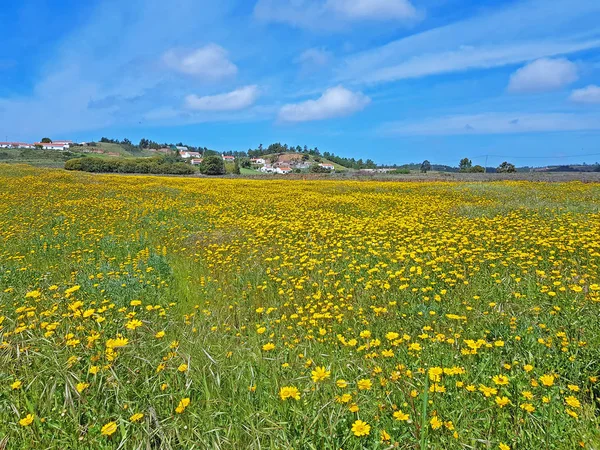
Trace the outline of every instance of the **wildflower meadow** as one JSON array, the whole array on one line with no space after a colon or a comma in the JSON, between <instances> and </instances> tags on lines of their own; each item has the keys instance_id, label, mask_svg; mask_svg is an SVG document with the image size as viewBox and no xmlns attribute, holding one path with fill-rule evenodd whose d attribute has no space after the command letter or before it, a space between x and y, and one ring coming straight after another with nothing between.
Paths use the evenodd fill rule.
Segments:
<instances>
[{"instance_id":1,"label":"wildflower meadow","mask_svg":"<svg viewBox=\"0 0 600 450\"><path fill-rule=\"evenodd\" d=\"M0 165L0 449L501 449L600 449L600 185L579 183L491 182L487 183L221 179L104 175Z\"/></svg>"}]
</instances>

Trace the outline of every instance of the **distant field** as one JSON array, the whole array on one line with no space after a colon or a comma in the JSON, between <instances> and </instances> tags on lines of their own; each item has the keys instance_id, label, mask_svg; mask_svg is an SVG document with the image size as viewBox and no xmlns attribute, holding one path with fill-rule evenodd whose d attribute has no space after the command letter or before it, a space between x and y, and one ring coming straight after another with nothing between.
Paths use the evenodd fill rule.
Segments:
<instances>
[{"instance_id":1,"label":"distant field","mask_svg":"<svg viewBox=\"0 0 600 450\"><path fill-rule=\"evenodd\" d=\"M243 175L260 175L263 173L257 170L245 168L240 168L240 174Z\"/></svg>"},{"instance_id":2,"label":"distant field","mask_svg":"<svg viewBox=\"0 0 600 450\"><path fill-rule=\"evenodd\" d=\"M397 182L263 178L196 178L102 175L1 164L0 177L0 448L173 449L478 449L561 450L600 449L600 184L510 182Z\"/></svg>"},{"instance_id":3,"label":"distant field","mask_svg":"<svg viewBox=\"0 0 600 450\"><path fill-rule=\"evenodd\" d=\"M35 166L43 167L62 168L66 160L80 155L78 154L61 152L53 150L23 149L0 149L0 163L8 163L29 164Z\"/></svg>"}]
</instances>

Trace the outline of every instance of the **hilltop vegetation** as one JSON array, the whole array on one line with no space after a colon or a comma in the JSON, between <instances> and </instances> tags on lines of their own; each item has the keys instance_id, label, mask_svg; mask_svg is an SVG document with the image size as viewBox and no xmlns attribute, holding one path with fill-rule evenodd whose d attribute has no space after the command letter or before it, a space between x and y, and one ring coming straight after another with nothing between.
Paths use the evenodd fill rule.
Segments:
<instances>
[{"instance_id":1,"label":"hilltop vegetation","mask_svg":"<svg viewBox=\"0 0 600 450\"><path fill-rule=\"evenodd\" d=\"M148 158L132 158L128 159L122 158L104 159L106 158L89 157L79 158L68 160L65 164L64 169L69 170L100 173L135 173L142 174L146 173L155 174L165 174L188 175L196 172L193 167L174 157L160 156L155 156Z\"/></svg>"}]
</instances>

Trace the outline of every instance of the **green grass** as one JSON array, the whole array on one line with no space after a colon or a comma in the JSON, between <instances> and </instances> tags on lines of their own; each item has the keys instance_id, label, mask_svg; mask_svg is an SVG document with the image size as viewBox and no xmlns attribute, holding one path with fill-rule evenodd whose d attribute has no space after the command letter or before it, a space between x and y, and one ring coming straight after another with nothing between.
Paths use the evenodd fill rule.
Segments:
<instances>
[{"instance_id":1,"label":"green grass","mask_svg":"<svg viewBox=\"0 0 600 450\"><path fill-rule=\"evenodd\" d=\"M598 185L526 183L403 183L224 178L212 179L95 175L0 164L0 448L187 449L498 449L501 442L518 450L600 448L598 384L591 379L600 374L600 287L599 194ZM359 418L372 426L368 436L354 436L350 428ZM297 387L301 398L282 400L279 393L283 386ZM128 339L128 345L110 352L108 344L119 335ZM315 383L312 371L322 365L331 377ZM553 386L544 386L540 380L545 375L556 374ZM117 430L108 437L100 430L114 421ZM505 395L512 403L500 408L494 398ZM181 414L175 410L184 397L191 401ZM395 420L393 413L401 409L411 420ZM28 413L36 416L30 425L18 424ZM429 376L431 368L446 368L442 376ZM499 390L485 398L480 385ZM359 389L359 380L370 380L370 389ZM434 417L443 421L440 429L430 426ZM507 376L508 384L494 382L497 375ZM581 405L566 407L570 395ZM531 414L522 409L527 402L536 408ZM131 415L145 414L139 422L130 422ZM381 443L384 429L392 439ZM342 394L353 397L344 404Z\"/></svg>"},{"instance_id":2,"label":"green grass","mask_svg":"<svg viewBox=\"0 0 600 450\"><path fill-rule=\"evenodd\" d=\"M261 173L260 171L252 169L244 168L240 168L240 174L243 175L260 175Z\"/></svg>"}]
</instances>

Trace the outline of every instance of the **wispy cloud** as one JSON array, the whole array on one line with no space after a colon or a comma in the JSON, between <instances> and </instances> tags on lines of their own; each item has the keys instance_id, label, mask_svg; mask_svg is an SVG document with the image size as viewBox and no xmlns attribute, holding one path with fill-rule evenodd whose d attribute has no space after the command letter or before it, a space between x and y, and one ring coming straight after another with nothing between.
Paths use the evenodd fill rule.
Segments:
<instances>
[{"instance_id":1,"label":"wispy cloud","mask_svg":"<svg viewBox=\"0 0 600 450\"><path fill-rule=\"evenodd\" d=\"M550 9L546 0L529 0L518 4L511 3L495 12L482 14L471 18L409 36L391 43L350 56L337 68L337 81L357 83L379 83L440 74L466 71L470 69L486 69L522 63L545 57L564 55L600 47L600 31L594 18L600 14L600 2L591 2L587 0L554 0ZM577 28L572 27L573 23L577 23Z\"/></svg>"},{"instance_id":2,"label":"wispy cloud","mask_svg":"<svg viewBox=\"0 0 600 450\"><path fill-rule=\"evenodd\" d=\"M532 133L568 131L577 131L600 130L600 114L540 113L517 113L487 113L471 115L459 115L430 118L414 121L403 121L387 123L380 130L383 134L402 135L473 135Z\"/></svg>"},{"instance_id":3,"label":"wispy cloud","mask_svg":"<svg viewBox=\"0 0 600 450\"><path fill-rule=\"evenodd\" d=\"M594 85L590 85L584 88L574 90L570 96L570 100L577 103L590 104L600 104L600 86Z\"/></svg>"},{"instance_id":4,"label":"wispy cloud","mask_svg":"<svg viewBox=\"0 0 600 450\"><path fill-rule=\"evenodd\" d=\"M209 96L188 95L185 100L185 106L189 109L199 111L232 111L244 109L254 104L259 96L259 88L255 85L251 85L227 93Z\"/></svg>"},{"instance_id":5,"label":"wispy cloud","mask_svg":"<svg viewBox=\"0 0 600 450\"><path fill-rule=\"evenodd\" d=\"M541 92L556 90L566 86L574 82L578 79L578 73L577 66L568 60L563 58L555 59L542 58L532 62L521 68L512 74L508 88L510 92L522 93Z\"/></svg>"},{"instance_id":6,"label":"wispy cloud","mask_svg":"<svg viewBox=\"0 0 600 450\"><path fill-rule=\"evenodd\" d=\"M300 103L284 105L279 112L279 120L286 122L302 122L328 119L336 117L341 117L350 115L365 108L370 102L370 98L359 92L353 92L341 86L337 86L326 90L318 99L305 101Z\"/></svg>"},{"instance_id":7,"label":"wispy cloud","mask_svg":"<svg viewBox=\"0 0 600 450\"><path fill-rule=\"evenodd\" d=\"M184 74L212 80L218 80L222 78L231 76L237 74L238 68L228 58L228 53L224 48L216 44L212 43L191 51L169 50L163 55L163 60L169 68Z\"/></svg>"},{"instance_id":8,"label":"wispy cloud","mask_svg":"<svg viewBox=\"0 0 600 450\"><path fill-rule=\"evenodd\" d=\"M328 0L325 4L325 8L336 12L351 19L360 20L366 19L375 20L413 19L417 17L417 10L409 0Z\"/></svg>"},{"instance_id":9,"label":"wispy cloud","mask_svg":"<svg viewBox=\"0 0 600 450\"><path fill-rule=\"evenodd\" d=\"M259 0L255 6L254 11L255 17L262 21L284 23L298 27L313 29L326 29L347 32L351 30L345 25L350 22L365 21L395 21L412 22L422 17L423 13L418 11L409 0Z\"/></svg>"},{"instance_id":10,"label":"wispy cloud","mask_svg":"<svg viewBox=\"0 0 600 450\"><path fill-rule=\"evenodd\" d=\"M295 60L296 63L300 64L305 67L319 67L327 65L332 59L332 53L323 48L311 48L302 52Z\"/></svg>"}]
</instances>

